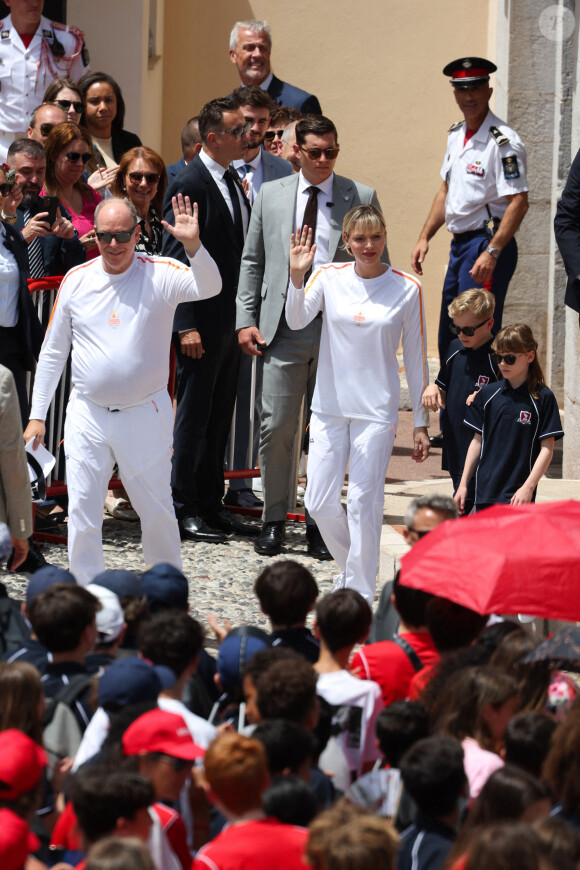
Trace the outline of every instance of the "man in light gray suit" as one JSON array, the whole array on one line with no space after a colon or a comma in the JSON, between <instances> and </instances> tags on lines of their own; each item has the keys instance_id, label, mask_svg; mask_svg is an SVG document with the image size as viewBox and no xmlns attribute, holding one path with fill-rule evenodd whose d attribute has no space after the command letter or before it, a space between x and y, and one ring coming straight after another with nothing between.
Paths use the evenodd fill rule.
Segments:
<instances>
[{"instance_id":1,"label":"man in light gray suit","mask_svg":"<svg viewBox=\"0 0 580 870\"><path fill-rule=\"evenodd\" d=\"M306 393L309 405L314 387L321 327L321 316L302 330L292 331L285 322L284 307L289 278L289 246L291 233L304 223L315 228L316 252L314 264L353 259L340 243L343 218L355 205L371 203L380 208L375 191L370 187L334 174L333 170L339 150L335 125L325 116L308 116L297 123L295 152L301 161L301 171L286 178L263 185L254 205L242 258L236 305L236 325L240 347L248 355L264 356L260 461L265 498L262 532L255 542L255 550L262 555L277 555L281 549L288 506L288 489L294 439L302 400ZM308 554L320 559L331 558L316 526L307 514Z\"/></svg>"},{"instance_id":2,"label":"man in light gray suit","mask_svg":"<svg viewBox=\"0 0 580 870\"><path fill-rule=\"evenodd\" d=\"M241 159L235 160L232 164L240 176L249 201L253 204L263 183L292 175L292 168L288 162L264 150L262 146L272 113L277 107L267 92L256 85L249 85L235 90L231 96L250 126L247 141L248 146ZM233 469L238 470L255 467L258 455L263 363L263 357L256 357L255 393L252 435L250 439L250 417L252 394L251 384L254 357L242 355L238 380L236 403ZM224 500L224 504L242 507L263 507L263 502L252 492L252 479L231 479Z\"/></svg>"}]
</instances>

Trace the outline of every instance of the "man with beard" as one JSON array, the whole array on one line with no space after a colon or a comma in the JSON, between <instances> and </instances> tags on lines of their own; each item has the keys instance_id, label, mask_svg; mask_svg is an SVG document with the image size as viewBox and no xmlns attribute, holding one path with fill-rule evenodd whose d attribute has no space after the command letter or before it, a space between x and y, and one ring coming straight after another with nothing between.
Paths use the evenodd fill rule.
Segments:
<instances>
[{"instance_id":1,"label":"man with beard","mask_svg":"<svg viewBox=\"0 0 580 870\"><path fill-rule=\"evenodd\" d=\"M242 180L250 203L254 202L262 184L292 174L292 168L288 162L266 151L262 146L275 105L267 92L255 85L237 88L232 94L232 98L239 108L250 127L247 139L247 149L240 159L234 160L232 164ZM233 464L233 470L255 467L258 455L261 410L262 358L257 358L256 369L255 400L253 432L251 450L249 446L250 437L249 426L253 358L243 354L241 359L236 401L235 436ZM224 500L224 504L244 507L262 507L262 502L253 493L251 479L230 480L229 488Z\"/></svg>"},{"instance_id":2,"label":"man with beard","mask_svg":"<svg viewBox=\"0 0 580 870\"><path fill-rule=\"evenodd\" d=\"M39 195L44 183L46 168L46 157L42 145L33 139L18 139L11 144L8 150L7 163L3 165L7 171L11 169L15 171L15 182L20 185L24 197L16 210L14 225L21 233L27 246L28 260L28 277L37 278L53 275L62 275L71 268L85 261L85 250L70 220L70 216L62 205L58 208L55 222L50 226L47 221L48 211Z\"/></svg>"}]
</instances>

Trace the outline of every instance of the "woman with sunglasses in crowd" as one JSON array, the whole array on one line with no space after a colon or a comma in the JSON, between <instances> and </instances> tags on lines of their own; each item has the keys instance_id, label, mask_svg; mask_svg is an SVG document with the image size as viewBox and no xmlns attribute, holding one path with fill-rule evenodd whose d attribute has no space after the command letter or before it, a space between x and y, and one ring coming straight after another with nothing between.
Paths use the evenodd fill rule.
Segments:
<instances>
[{"instance_id":1,"label":"woman with sunglasses in crowd","mask_svg":"<svg viewBox=\"0 0 580 870\"><path fill-rule=\"evenodd\" d=\"M87 260L98 255L94 227L94 212L102 196L82 180L82 175L93 154L93 143L87 130L69 122L57 125L50 133L45 146L46 156L46 173L44 189L40 194L57 195L71 216L71 220L87 253Z\"/></svg>"},{"instance_id":2,"label":"woman with sunglasses in crowd","mask_svg":"<svg viewBox=\"0 0 580 870\"><path fill-rule=\"evenodd\" d=\"M150 148L139 146L125 153L121 159L117 176L111 187L113 195L119 197L127 197L135 207L139 218L140 234L135 250L144 252L149 255L161 254L163 229L160 221L163 199L167 183L167 175L164 162L160 155Z\"/></svg>"},{"instance_id":3,"label":"woman with sunglasses in crowd","mask_svg":"<svg viewBox=\"0 0 580 870\"><path fill-rule=\"evenodd\" d=\"M466 409L465 423L474 433L466 458L462 478L454 498L460 511L464 512L469 481L476 473L475 512L497 503L517 505L535 501L537 485L549 466L553 455L554 441L564 436L555 395L545 384L542 369L537 357L537 343L529 326L520 322L500 330L492 344L502 381L483 386Z\"/></svg>"},{"instance_id":4,"label":"woman with sunglasses in crowd","mask_svg":"<svg viewBox=\"0 0 580 870\"><path fill-rule=\"evenodd\" d=\"M65 110L68 122L80 125L85 108L83 97L78 84L69 79L60 77L53 80L46 90L43 99L43 103L52 103ZM117 170L116 165L109 168L99 167L91 174L85 173L85 179L92 188L100 191L108 186L115 178Z\"/></svg>"}]
</instances>

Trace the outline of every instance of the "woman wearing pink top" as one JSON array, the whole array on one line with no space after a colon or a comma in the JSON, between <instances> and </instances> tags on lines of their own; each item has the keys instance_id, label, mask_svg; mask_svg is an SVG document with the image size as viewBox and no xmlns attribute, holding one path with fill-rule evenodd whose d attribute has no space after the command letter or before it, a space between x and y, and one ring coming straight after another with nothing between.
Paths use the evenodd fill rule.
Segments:
<instances>
[{"instance_id":1,"label":"woman wearing pink top","mask_svg":"<svg viewBox=\"0 0 580 870\"><path fill-rule=\"evenodd\" d=\"M45 183L43 193L57 196L70 214L72 223L87 253L87 259L96 257L98 253L94 228L94 211L103 197L81 179L82 175L93 154L93 145L89 132L73 123L66 122L58 125L51 130L45 146L47 162Z\"/></svg>"}]
</instances>

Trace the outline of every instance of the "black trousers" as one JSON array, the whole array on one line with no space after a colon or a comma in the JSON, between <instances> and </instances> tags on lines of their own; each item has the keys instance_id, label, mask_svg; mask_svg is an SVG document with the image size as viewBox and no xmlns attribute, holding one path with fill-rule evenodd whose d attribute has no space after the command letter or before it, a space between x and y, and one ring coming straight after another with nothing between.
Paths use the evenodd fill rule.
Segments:
<instances>
[{"instance_id":1,"label":"black trousers","mask_svg":"<svg viewBox=\"0 0 580 870\"><path fill-rule=\"evenodd\" d=\"M26 426L29 419L29 405L26 386L27 371L22 367L22 355L17 327L11 328L6 328L2 327L0 330L0 363L11 371L14 377L20 408L23 430Z\"/></svg>"},{"instance_id":2,"label":"black trousers","mask_svg":"<svg viewBox=\"0 0 580 870\"><path fill-rule=\"evenodd\" d=\"M234 409L241 352L239 347L237 335L233 329L221 336L202 337L205 352L201 359L193 359L182 354L176 340L176 392L177 406L174 430L174 451L172 471L172 487L175 510L178 518L210 515L221 508L224 491L224 457Z\"/></svg>"}]
</instances>

